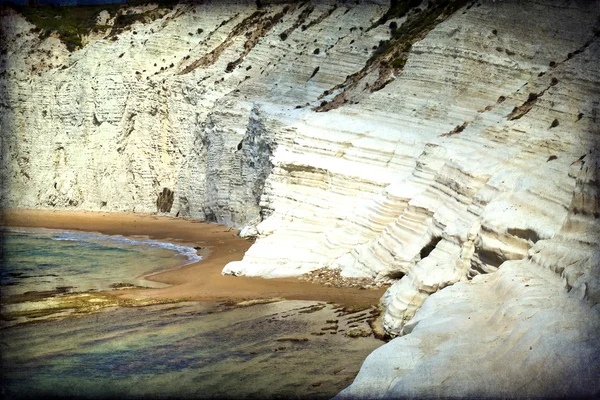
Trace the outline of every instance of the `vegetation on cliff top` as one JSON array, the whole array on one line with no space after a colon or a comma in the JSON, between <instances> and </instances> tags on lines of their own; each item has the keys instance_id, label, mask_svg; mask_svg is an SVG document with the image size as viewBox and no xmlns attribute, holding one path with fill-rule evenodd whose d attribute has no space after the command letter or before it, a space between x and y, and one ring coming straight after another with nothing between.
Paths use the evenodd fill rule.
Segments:
<instances>
[{"instance_id":1,"label":"vegetation on cliff top","mask_svg":"<svg viewBox=\"0 0 600 400\"><path fill-rule=\"evenodd\" d=\"M158 4L158 9L172 9L178 0L158 0L154 1L144 0L129 0L129 3L76 6L59 6L45 5L35 6L9 5L16 11L23 15L28 21L36 26L36 31L40 32L43 38L48 36L55 31L70 52L83 47L82 39L92 31L108 28L107 26L97 24L97 18L100 12L105 10L113 17L117 15L114 28L121 30L146 17L149 12L133 14L125 14L126 8L147 4Z\"/></svg>"}]
</instances>

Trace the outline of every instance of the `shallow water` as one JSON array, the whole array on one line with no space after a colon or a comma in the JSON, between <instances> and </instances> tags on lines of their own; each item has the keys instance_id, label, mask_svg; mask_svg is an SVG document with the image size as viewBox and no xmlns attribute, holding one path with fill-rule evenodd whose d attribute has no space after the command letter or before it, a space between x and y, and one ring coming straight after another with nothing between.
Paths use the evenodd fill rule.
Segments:
<instances>
[{"instance_id":1,"label":"shallow water","mask_svg":"<svg viewBox=\"0 0 600 400\"><path fill-rule=\"evenodd\" d=\"M365 357L383 343L373 338L349 338L341 332L352 315L339 317L331 304L310 308L319 303L303 301L285 301L240 308L226 308L204 303L183 303L133 308L123 308L83 317L3 329L2 369L5 394L9 397L64 396L82 398L155 398L159 397L194 398L308 398L330 398L351 383Z\"/></svg>"},{"instance_id":2,"label":"shallow water","mask_svg":"<svg viewBox=\"0 0 600 400\"><path fill-rule=\"evenodd\" d=\"M199 260L194 248L149 240L128 238L90 233L32 228L4 228L1 233L0 260L0 285L2 289L2 297L34 291L38 292L69 288L73 292L81 292L93 290L107 290L115 283L126 283L137 286L154 287L163 287L167 285L142 279L143 275Z\"/></svg>"},{"instance_id":3,"label":"shallow water","mask_svg":"<svg viewBox=\"0 0 600 400\"><path fill-rule=\"evenodd\" d=\"M38 317L20 318L1 324L0 381L3 398L43 398L48 397L95 398L330 398L351 383L365 357L383 343L372 337L351 338L344 334L348 328L367 324L374 310L345 310L340 307L315 301L280 301L243 307L226 304L191 302L131 307L115 307L99 308L87 315L51 312L44 323ZM135 277L193 260L196 254L192 248L145 240L138 240L77 232L12 228L3 235L2 299L6 299L6 288L16 294L32 291L48 291L63 286L73 286L73 291L101 290L118 281L148 286L154 284ZM2 309L36 306L75 297L80 300L89 296L89 302L103 300L98 294L61 294L38 301L14 302L15 296Z\"/></svg>"}]
</instances>

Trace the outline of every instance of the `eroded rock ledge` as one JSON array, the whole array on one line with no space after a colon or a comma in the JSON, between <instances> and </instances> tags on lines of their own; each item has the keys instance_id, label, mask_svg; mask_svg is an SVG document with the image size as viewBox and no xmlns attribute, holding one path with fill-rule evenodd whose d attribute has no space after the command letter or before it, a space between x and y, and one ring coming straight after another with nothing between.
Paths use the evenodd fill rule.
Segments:
<instances>
[{"instance_id":1,"label":"eroded rock ledge","mask_svg":"<svg viewBox=\"0 0 600 400\"><path fill-rule=\"evenodd\" d=\"M449 8L426 14L445 2L412 2L405 13L393 13L386 2L343 2L265 3L258 11L255 2L182 4L113 35L109 32L90 35L83 49L70 53L56 37L40 38L29 23L11 11L3 11L0 23L6 39L0 58L0 95L2 143L3 206L153 212L164 187L174 194L169 214L216 221L239 227L257 239L242 261L228 264L223 273L268 277L297 276L323 268L334 268L343 276L392 285L382 300L384 328L390 335L401 336L373 354L344 396L497 395L597 394L600 389L587 379L598 375L598 305L600 297L599 190L600 7L597 2L507 1L449 2ZM519 370L506 369L489 383L482 379L520 356ZM552 354L565 354L564 366L555 365ZM408 37L386 43L405 27ZM413 26L419 15L432 15L421 26ZM541 361L548 378L535 375ZM467 347L474 358L463 357Z\"/></svg>"}]
</instances>

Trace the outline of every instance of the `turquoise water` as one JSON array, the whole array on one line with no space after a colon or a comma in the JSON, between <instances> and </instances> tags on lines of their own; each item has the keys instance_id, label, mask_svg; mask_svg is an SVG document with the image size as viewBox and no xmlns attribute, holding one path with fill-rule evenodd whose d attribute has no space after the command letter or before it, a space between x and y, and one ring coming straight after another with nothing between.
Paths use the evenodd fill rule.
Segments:
<instances>
[{"instance_id":1,"label":"turquoise water","mask_svg":"<svg viewBox=\"0 0 600 400\"><path fill-rule=\"evenodd\" d=\"M34 291L35 292L59 290L74 292L81 292L93 290L108 290L113 284L121 283L149 287L162 287L166 285L142 279L141 276L201 259L193 248L189 247L149 240L128 238L90 233L32 228L4 228L2 232L2 241L0 257L0 286L2 290L2 297Z\"/></svg>"}]
</instances>

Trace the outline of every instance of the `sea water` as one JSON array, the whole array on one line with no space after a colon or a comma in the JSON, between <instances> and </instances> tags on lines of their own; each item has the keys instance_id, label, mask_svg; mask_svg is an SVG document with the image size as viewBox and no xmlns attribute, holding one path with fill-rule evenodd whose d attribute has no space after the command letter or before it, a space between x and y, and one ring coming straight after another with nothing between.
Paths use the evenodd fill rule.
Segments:
<instances>
[{"instance_id":1,"label":"sea water","mask_svg":"<svg viewBox=\"0 0 600 400\"><path fill-rule=\"evenodd\" d=\"M116 284L125 284L148 287L163 287L167 285L143 279L144 275L196 261L201 259L191 247L144 239L138 239L81 232L33 228L3 228L1 233L0 260L0 286L2 290L2 297L29 292L55 291L84 292L92 290L107 290Z\"/></svg>"},{"instance_id":2,"label":"sea water","mask_svg":"<svg viewBox=\"0 0 600 400\"><path fill-rule=\"evenodd\" d=\"M329 398L351 383L365 357L383 343L372 337L350 338L343 331L368 316L369 310L344 314L337 306L316 301L280 301L243 307L228 304L192 302L164 304L136 307L109 308L88 315L45 321L37 321L0 328L0 393L7 398L41 398L52 397L85 398ZM154 283L140 279L141 275L198 259L192 248L147 240L107 236L96 234L39 229L11 229L3 231L2 256L2 298L8 289L14 294L30 291L49 291L72 285L72 291L101 290L122 282L148 286Z\"/></svg>"},{"instance_id":3,"label":"sea water","mask_svg":"<svg viewBox=\"0 0 600 400\"><path fill-rule=\"evenodd\" d=\"M366 356L383 343L371 337L350 338L338 332L321 330L333 324L329 321L339 319L340 324L354 315L337 317L333 305L304 301L283 301L240 308L192 302L123 308L76 318L11 327L1 331L3 344L0 360L3 391L7 398L114 398L129 399L184 398L200 399L209 398L258 399L281 398L330 398L352 382Z\"/></svg>"}]
</instances>

